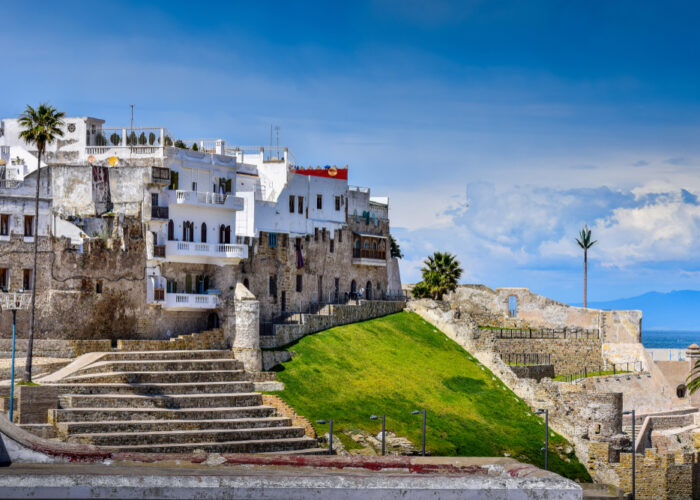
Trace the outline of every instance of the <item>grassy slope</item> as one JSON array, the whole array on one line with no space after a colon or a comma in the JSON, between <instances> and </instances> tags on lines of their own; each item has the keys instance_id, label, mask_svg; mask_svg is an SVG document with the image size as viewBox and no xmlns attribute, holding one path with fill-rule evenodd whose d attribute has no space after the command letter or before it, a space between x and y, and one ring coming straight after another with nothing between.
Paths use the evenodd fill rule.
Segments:
<instances>
[{"instance_id":1,"label":"grassy slope","mask_svg":"<svg viewBox=\"0 0 700 500\"><path fill-rule=\"evenodd\" d=\"M543 466L543 422L530 411L529 407L466 351L416 314L404 312L382 318L335 328L304 338L289 348L298 354L284 365L277 377L286 385L278 394L301 414L312 420L333 418L336 430L362 429L377 433L381 424L368 418L372 414L387 414L387 429L418 444L421 438L421 416L411 414L412 410L425 408L428 412L427 448L434 455L459 456L502 456L506 453L519 460ZM588 474L572 453L566 460L556 453L555 448L567 444L561 436L553 434L550 439L550 469L568 477L590 480ZM327 432L327 427L316 424L318 432Z\"/></svg>"}]
</instances>

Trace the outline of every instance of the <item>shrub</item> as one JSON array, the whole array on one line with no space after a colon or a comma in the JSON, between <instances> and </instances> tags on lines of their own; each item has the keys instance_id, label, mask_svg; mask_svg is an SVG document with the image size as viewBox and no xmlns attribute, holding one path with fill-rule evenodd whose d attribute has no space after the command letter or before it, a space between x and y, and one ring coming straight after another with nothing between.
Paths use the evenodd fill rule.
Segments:
<instances>
[{"instance_id":1,"label":"shrub","mask_svg":"<svg viewBox=\"0 0 700 500\"><path fill-rule=\"evenodd\" d=\"M121 140L120 134L114 133L110 136L110 143L111 141L112 145L117 146L120 144Z\"/></svg>"},{"instance_id":2,"label":"shrub","mask_svg":"<svg viewBox=\"0 0 700 500\"><path fill-rule=\"evenodd\" d=\"M148 137L148 141L149 145L153 145L155 143L156 137L154 133L152 132L150 132Z\"/></svg>"}]
</instances>

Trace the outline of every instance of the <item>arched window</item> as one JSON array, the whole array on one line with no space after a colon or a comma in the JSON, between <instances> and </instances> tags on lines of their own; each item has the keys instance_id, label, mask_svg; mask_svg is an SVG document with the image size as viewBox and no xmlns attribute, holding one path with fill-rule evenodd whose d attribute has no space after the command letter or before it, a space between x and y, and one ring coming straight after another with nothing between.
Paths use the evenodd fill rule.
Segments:
<instances>
[{"instance_id":1,"label":"arched window","mask_svg":"<svg viewBox=\"0 0 700 500\"><path fill-rule=\"evenodd\" d=\"M356 281L354 280L352 280L351 283L351 294L355 294L357 289Z\"/></svg>"},{"instance_id":2,"label":"arched window","mask_svg":"<svg viewBox=\"0 0 700 500\"><path fill-rule=\"evenodd\" d=\"M206 243L207 241L207 227L206 223L202 223L201 228L201 241L202 243Z\"/></svg>"},{"instance_id":3,"label":"arched window","mask_svg":"<svg viewBox=\"0 0 700 500\"><path fill-rule=\"evenodd\" d=\"M377 250L377 244L375 241L373 244L373 250Z\"/></svg>"},{"instance_id":4,"label":"arched window","mask_svg":"<svg viewBox=\"0 0 700 500\"><path fill-rule=\"evenodd\" d=\"M225 232L226 226L222 224L219 229L219 243L221 244L225 243Z\"/></svg>"},{"instance_id":5,"label":"arched window","mask_svg":"<svg viewBox=\"0 0 700 500\"><path fill-rule=\"evenodd\" d=\"M169 220L168 225L168 240L170 241L174 240L174 224L173 220Z\"/></svg>"},{"instance_id":6,"label":"arched window","mask_svg":"<svg viewBox=\"0 0 700 500\"><path fill-rule=\"evenodd\" d=\"M370 242L366 241L364 243L364 249L369 249L369 243Z\"/></svg>"},{"instance_id":7,"label":"arched window","mask_svg":"<svg viewBox=\"0 0 700 500\"><path fill-rule=\"evenodd\" d=\"M682 399L686 397L687 392L687 388L684 384L680 384L676 389L677 397Z\"/></svg>"},{"instance_id":8,"label":"arched window","mask_svg":"<svg viewBox=\"0 0 700 500\"><path fill-rule=\"evenodd\" d=\"M226 244L230 244L231 242L231 230L230 226L226 226L225 231L225 242Z\"/></svg>"},{"instance_id":9,"label":"arched window","mask_svg":"<svg viewBox=\"0 0 700 500\"><path fill-rule=\"evenodd\" d=\"M355 240L355 247L356 249L360 249L361 248L361 244L359 239Z\"/></svg>"},{"instance_id":10,"label":"arched window","mask_svg":"<svg viewBox=\"0 0 700 500\"><path fill-rule=\"evenodd\" d=\"M513 317L513 318L517 316L517 297L515 296L509 296L508 299L508 311L509 317Z\"/></svg>"},{"instance_id":11,"label":"arched window","mask_svg":"<svg viewBox=\"0 0 700 500\"><path fill-rule=\"evenodd\" d=\"M367 301L372 299L372 285L371 281L368 281L366 285L366 289L365 293Z\"/></svg>"}]
</instances>

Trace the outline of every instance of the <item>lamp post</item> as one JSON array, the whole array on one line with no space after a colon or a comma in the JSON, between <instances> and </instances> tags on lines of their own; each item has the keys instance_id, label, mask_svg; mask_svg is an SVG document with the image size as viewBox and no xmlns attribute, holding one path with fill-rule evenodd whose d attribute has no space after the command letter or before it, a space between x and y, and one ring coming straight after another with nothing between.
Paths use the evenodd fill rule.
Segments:
<instances>
[{"instance_id":1,"label":"lamp post","mask_svg":"<svg viewBox=\"0 0 700 500\"><path fill-rule=\"evenodd\" d=\"M385 415L381 415L382 425L382 451L381 453L383 457L385 454L386 431L385 430ZM373 415L369 417L372 420L378 420L380 417Z\"/></svg>"},{"instance_id":2,"label":"lamp post","mask_svg":"<svg viewBox=\"0 0 700 500\"><path fill-rule=\"evenodd\" d=\"M317 420L318 425L319 424L324 424L328 423L329 425L329 455L333 455L333 419L329 419L328 421L326 420Z\"/></svg>"},{"instance_id":3,"label":"lamp post","mask_svg":"<svg viewBox=\"0 0 700 500\"><path fill-rule=\"evenodd\" d=\"M426 410L416 410L411 413L415 415L422 413L422 446L421 455L425 457L426 451Z\"/></svg>"},{"instance_id":4,"label":"lamp post","mask_svg":"<svg viewBox=\"0 0 700 500\"><path fill-rule=\"evenodd\" d=\"M632 421L632 499L634 500L636 497L636 439L636 419L635 410L631 410L629 411L623 411L621 415L631 415Z\"/></svg>"},{"instance_id":5,"label":"lamp post","mask_svg":"<svg viewBox=\"0 0 700 500\"><path fill-rule=\"evenodd\" d=\"M544 458L544 469L548 471L548 439L549 435L548 416L548 409L540 409L534 414L538 415L545 414L545 437Z\"/></svg>"},{"instance_id":6,"label":"lamp post","mask_svg":"<svg viewBox=\"0 0 700 500\"><path fill-rule=\"evenodd\" d=\"M16 316L17 310L29 308L29 298L30 294L25 294L23 289L19 289L18 293L3 293L0 302L0 309L11 310L13 315L12 330L12 343L11 366L10 400L9 417L10 421L13 422L14 396L15 360L16 348Z\"/></svg>"}]
</instances>

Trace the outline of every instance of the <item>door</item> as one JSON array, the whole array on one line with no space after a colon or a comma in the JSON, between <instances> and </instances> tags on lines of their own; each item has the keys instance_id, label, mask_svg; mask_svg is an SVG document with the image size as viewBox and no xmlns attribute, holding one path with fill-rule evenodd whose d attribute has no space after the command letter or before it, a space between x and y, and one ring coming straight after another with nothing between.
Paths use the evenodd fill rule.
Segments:
<instances>
[{"instance_id":1,"label":"door","mask_svg":"<svg viewBox=\"0 0 700 500\"><path fill-rule=\"evenodd\" d=\"M318 276L318 301L319 303L323 303L323 278L322 276Z\"/></svg>"}]
</instances>

